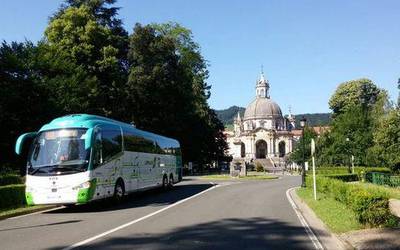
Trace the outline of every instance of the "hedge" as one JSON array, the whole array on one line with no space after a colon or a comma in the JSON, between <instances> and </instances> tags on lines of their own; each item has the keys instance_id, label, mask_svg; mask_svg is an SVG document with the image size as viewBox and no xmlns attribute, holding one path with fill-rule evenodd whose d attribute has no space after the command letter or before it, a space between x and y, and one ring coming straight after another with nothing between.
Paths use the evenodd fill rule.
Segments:
<instances>
[{"instance_id":1,"label":"hedge","mask_svg":"<svg viewBox=\"0 0 400 250\"><path fill-rule=\"evenodd\" d=\"M391 175L387 173L372 172L365 174L365 180L374 184L381 185L385 185L393 187L400 187L400 176L396 175Z\"/></svg>"},{"instance_id":2,"label":"hedge","mask_svg":"<svg viewBox=\"0 0 400 250\"><path fill-rule=\"evenodd\" d=\"M348 170L349 168L347 166L343 167L344 166L339 167L331 166L330 167L326 166L321 166L323 167L316 167L316 174L326 175L335 174L349 174ZM362 173L376 172L385 173L391 173L390 169L382 167L362 167L356 166L358 167L354 167L354 169L355 173L360 175ZM313 171L309 168L309 172Z\"/></svg>"},{"instance_id":3,"label":"hedge","mask_svg":"<svg viewBox=\"0 0 400 250\"><path fill-rule=\"evenodd\" d=\"M14 174L6 174L4 175L0 175L0 186L3 186L15 184L23 184L24 182L22 177L18 175Z\"/></svg>"},{"instance_id":4,"label":"hedge","mask_svg":"<svg viewBox=\"0 0 400 250\"><path fill-rule=\"evenodd\" d=\"M355 212L358 220L362 224L375 227L377 226L388 225L394 221L394 216L390 213L389 206L389 194L386 192L374 187L367 187L360 185L346 183L342 181L322 176L317 176L317 191L322 192L330 196L336 200L344 204ZM312 177L307 177L308 186L312 187Z\"/></svg>"},{"instance_id":5,"label":"hedge","mask_svg":"<svg viewBox=\"0 0 400 250\"><path fill-rule=\"evenodd\" d=\"M356 174L332 174L328 175L324 175L324 177L332 178L335 179L340 180L346 182L350 182L357 181L359 180L359 176Z\"/></svg>"},{"instance_id":6,"label":"hedge","mask_svg":"<svg viewBox=\"0 0 400 250\"><path fill-rule=\"evenodd\" d=\"M14 208L23 206L26 204L25 197L25 185L19 184L14 185L2 186L0 188L0 209L10 208Z\"/></svg>"}]
</instances>

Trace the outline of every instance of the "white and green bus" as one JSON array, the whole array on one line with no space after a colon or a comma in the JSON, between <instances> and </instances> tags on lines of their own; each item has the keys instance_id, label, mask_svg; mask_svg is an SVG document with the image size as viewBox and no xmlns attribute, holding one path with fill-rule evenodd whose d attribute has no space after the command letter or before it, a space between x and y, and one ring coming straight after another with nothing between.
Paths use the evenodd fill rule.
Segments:
<instances>
[{"instance_id":1,"label":"white and green bus","mask_svg":"<svg viewBox=\"0 0 400 250\"><path fill-rule=\"evenodd\" d=\"M132 192L159 187L168 187L182 180L182 161L179 141L140 130L131 125L103 117L84 114L76 114L58 118L45 125L37 132L27 133L20 136L17 141L15 150L17 154L22 155L27 151L26 194L27 204L80 204L110 197L121 199L125 195Z\"/></svg>"}]
</instances>

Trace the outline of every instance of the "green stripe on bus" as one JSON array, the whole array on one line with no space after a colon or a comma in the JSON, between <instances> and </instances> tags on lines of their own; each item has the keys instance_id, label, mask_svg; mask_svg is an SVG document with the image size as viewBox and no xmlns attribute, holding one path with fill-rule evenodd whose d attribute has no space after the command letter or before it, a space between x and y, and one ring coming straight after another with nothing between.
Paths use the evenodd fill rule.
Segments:
<instances>
[{"instance_id":1,"label":"green stripe on bus","mask_svg":"<svg viewBox=\"0 0 400 250\"><path fill-rule=\"evenodd\" d=\"M29 192L28 192L25 194L26 200L27 205L34 205L33 198L32 194Z\"/></svg>"},{"instance_id":2,"label":"green stripe on bus","mask_svg":"<svg viewBox=\"0 0 400 250\"><path fill-rule=\"evenodd\" d=\"M78 203L86 203L90 201L92 199L96 189L96 185L97 183L96 179L93 179L89 188L81 189L79 190L77 200Z\"/></svg>"}]
</instances>

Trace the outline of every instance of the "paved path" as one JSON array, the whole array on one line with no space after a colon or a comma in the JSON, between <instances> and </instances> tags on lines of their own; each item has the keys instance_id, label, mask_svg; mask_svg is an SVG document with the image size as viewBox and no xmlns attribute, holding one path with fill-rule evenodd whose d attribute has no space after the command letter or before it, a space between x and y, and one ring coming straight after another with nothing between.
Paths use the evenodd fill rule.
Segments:
<instances>
[{"instance_id":1,"label":"paved path","mask_svg":"<svg viewBox=\"0 0 400 250\"><path fill-rule=\"evenodd\" d=\"M187 178L169 191L150 191L135 195L119 206L114 206L105 202L73 208L64 208L48 212L0 221L0 249L65 249L77 243L84 242L78 249L314 249L313 245L288 201L285 193L288 188L298 186L300 182L299 177L285 177L279 180L259 181L218 181L219 186L215 186L207 181Z\"/></svg>"}]
</instances>

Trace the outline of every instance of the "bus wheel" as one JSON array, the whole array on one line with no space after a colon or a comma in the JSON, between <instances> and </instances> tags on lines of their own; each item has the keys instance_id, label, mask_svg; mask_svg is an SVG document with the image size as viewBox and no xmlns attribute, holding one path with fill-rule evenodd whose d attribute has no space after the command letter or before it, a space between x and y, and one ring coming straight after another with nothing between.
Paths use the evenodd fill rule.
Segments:
<instances>
[{"instance_id":1,"label":"bus wheel","mask_svg":"<svg viewBox=\"0 0 400 250\"><path fill-rule=\"evenodd\" d=\"M125 192L124 184L122 180L120 178L116 183L114 191L114 193L113 197L116 202L116 203L120 203L123 199Z\"/></svg>"},{"instance_id":2,"label":"bus wheel","mask_svg":"<svg viewBox=\"0 0 400 250\"><path fill-rule=\"evenodd\" d=\"M162 185L162 189L165 190L167 189L168 183L168 179L166 175L164 175L163 178Z\"/></svg>"},{"instance_id":3,"label":"bus wheel","mask_svg":"<svg viewBox=\"0 0 400 250\"><path fill-rule=\"evenodd\" d=\"M169 188L172 188L174 183L173 175L171 174L169 178L168 185Z\"/></svg>"}]
</instances>

